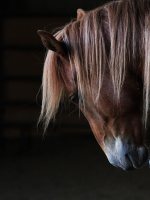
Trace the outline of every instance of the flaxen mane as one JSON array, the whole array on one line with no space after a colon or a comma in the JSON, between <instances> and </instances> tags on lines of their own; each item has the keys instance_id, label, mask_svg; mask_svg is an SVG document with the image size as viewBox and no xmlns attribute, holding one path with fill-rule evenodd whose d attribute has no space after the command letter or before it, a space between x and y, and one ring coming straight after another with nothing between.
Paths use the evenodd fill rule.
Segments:
<instances>
[{"instance_id":1,"label":"flaxen mane","mask_svg":"<svg viewBox=\"0 0 150 200\"><path fill-rule=\"evenodd\" d=\"M119 1L115 1L105 4L104 6L88 12L82 17L76 21L72 22L65 26L62 30L55 34L56 38L60 41L63 41L66 45L69 53L70 67L74 65L77 76L78 92L80 92L79 98L79 102L81 101L80 96L82 96L82 101L83 105L86 97L86 92L90 93L93 98L93 102L96 104L99 98L103 81L105 69L109 69L114 88L114 94L118 100L119 99L121 90L128 70L131 69L138 73L139 69L143 69L142 77L144 85L144 119L147 120L147 116L149 104L150 60L150 2L146 0L123 0ZM42 109L40 119L45 121L46 128L51 119L54 118L59 106L60 102L65 100L65 88L59 73L62 68L61 62L58 56L52 51L48 51L47 57L44 65L43 82L43 96ZM97 97L93 93L93 89L95 82L97 79Z\"/></svg>"}]
</instances>

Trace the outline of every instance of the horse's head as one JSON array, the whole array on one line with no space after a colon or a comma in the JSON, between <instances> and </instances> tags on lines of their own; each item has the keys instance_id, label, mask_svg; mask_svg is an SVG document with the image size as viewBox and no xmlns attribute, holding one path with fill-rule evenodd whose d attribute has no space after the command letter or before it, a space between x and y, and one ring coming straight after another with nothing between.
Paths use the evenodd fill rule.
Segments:
<instances>
[{"instance_id":1,"label":"horse's head","mask_svg":"<svg viewBox=\"0 0 150 200\"><path fill-rule=\"evenodd\" d=\"M78 21L70 24L57 34L56 38L44 31L38 31L41 37L44 45L50 50L45 63L43 79L43 104L41 116L45 118L47 126L49 121L55 114L58 108L60 100L66 98L76 104L86 117L99 144L105 153L110 163L125 170L130 170L137 169L144 165L148 159L148 150L145 144L145 129L143 125L143 99L144 87L142 61L138 64L139 58L132 60L124 50L128 42L127 37L121 44L121 38L116 30L116 36L120 37L115 44L111 45L113 37L110 26L110 20L102 8L93 15L93 11L88 14L79 9L78 14ZM119 43L121 45L113 50L110 49ZM128 29L125 34L123 33L123 38L129 34ZM98 15L100 23L95 25ZM98 33L92 32L95 26ZM134 49L136 53L139 53L139 49ZM124 55L115 55L120 52ZM93 39L91 34L96 34ZM131 29L132 37L135 37ZM94 16L91 20L90 16ZM138 48L138 45L133 48ZM126 63L124 59L128 60ZM111 62L108 61L110 58ZM108 27L110 28L108 32Z\"/></svg>"}]
</instances>

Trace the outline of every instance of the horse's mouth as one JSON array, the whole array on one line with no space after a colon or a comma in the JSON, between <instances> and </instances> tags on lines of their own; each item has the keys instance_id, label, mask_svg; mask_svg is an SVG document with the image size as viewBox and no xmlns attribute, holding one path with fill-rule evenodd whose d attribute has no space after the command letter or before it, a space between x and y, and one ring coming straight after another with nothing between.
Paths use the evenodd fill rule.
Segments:
<instances>
[{"instance_id":1,"label":"horse's mouth","mask_svg":"<svg viewBox=\"0 0 150 200\"><path fill-rule=\"evenodd\" d=\"M111 163L113 166L122 170L123 169L125 171L132 171L136 170L136 167L135 169L133 165L131 165L124 167L120 162L118 165Z\"/></svg>"},{"instance_id":2,"label":"horse's mouth","mask_svg":"<svg viewBox=\"0 0 150 200\"><path fill-rule=\"evenodd\" d=\"M126 155L126 164L125 165L121 164L118 160L118 163L114 164L115 163L111 163L112 165L116 167L124 170L125 171L133 171L139 169L140 167L135 166L130 159L128 155Z\"/></svg>"},{"instance_id":3,"label":"horse's mouth","mask_svg":"<svg viewBox=\"0 0 150 200\"><path fill-rule=\"evenodd\" d=\"M144 165L148 162L149 156L149 151L147 147L146 146L142 146L144 147L137 148L132 151L129 152L125 154L120 153L120 154L116 156L112 155L109 154L108 159L110 163L114 166L118 168L120 168L126 171L132 171L140 168L144 166L146 166Z\"/></svg>"},{"instance_id":4,"label":"horse's mouth","mask_svg":"<svg viewBox=\"0 0 150 200\"><path fill-rule=\"evenodd\" d=\"M126 156L126 163L122 164L124 163L122 163L118 160L114 161L110 161L111 164L117 168L123 169L125 171L133 171L137 169L138 168L135 168L133 164L129 158L129 157Z\"/></svg>"}]
</instances>

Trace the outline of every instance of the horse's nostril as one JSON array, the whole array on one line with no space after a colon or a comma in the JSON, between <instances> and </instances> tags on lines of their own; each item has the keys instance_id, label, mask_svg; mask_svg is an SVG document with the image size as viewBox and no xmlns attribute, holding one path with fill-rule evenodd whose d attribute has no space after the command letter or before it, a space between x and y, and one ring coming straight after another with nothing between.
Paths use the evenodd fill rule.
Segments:
<instances>
[{"instance_id":1,"label":"horse's nostril","mask_svg":"<svg viewBox=\"0 0 150 200\"><path fill-rule=\"evenodd\" d=\"M142 163L143 161L143 165L147 160L148 162L149 153L148 149L145 145L144 147L142 147L138 149L139 157L141 160Z\"/></svg>"},{"instance_id":2,"label":"horse's nostril","mask_svg":"<svg viewBox=\"0 0 150 200\"><path fill-rule=\"evenodd\" d=\"M135 168L137 169L143 166L148 160L148 155L149 155L147 147L143 146L144 147L137 148L137 149L130 152L125 156L128 157L128 160L129 158Z\"/></svg>"}]
</instances>

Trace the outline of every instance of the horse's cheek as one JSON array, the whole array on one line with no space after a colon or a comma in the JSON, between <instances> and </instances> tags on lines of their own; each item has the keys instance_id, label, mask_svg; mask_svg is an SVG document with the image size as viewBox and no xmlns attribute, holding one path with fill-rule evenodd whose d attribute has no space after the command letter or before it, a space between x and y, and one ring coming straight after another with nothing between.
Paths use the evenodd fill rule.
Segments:
<instances>
[{"instance_id":1,"label":"horse's cheek","mask_svg":"<svg viewBox=\"0 0 150 200\"><path fill-rule=\"evenodd\" d=\"M100 116L98 117L93 115L93 113L90 113L90 112L86 110L82 111L82 108L81 110L82 112L86 118L89 123L89 124L94 135L98 143L104 151L104 139L106 135L105 134L103 121Z\"/></svg>"}]
</instances>

